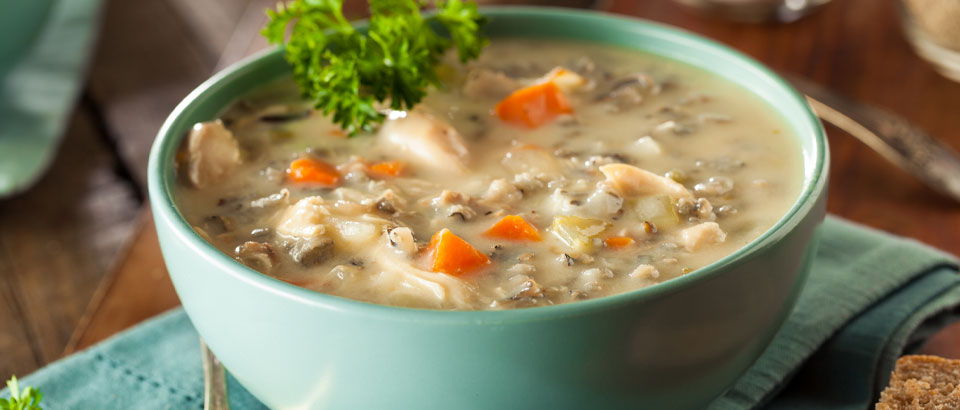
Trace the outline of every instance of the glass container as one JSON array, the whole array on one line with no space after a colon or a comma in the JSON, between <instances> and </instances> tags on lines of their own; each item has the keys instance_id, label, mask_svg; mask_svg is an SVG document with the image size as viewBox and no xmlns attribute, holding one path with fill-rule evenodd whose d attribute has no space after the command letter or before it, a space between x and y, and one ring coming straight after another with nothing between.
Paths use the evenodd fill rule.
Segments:
<instances>
[{"instance_id":1,"label":"glass container","mask_svg":"<svg viewBox=\"0 0 960 410\"><path fill-rule=\"evenodd\" d=\"M956 81L960 81L960 0L898 0L902 25L907 38L919 55L930 63L945 76Z\"/></svg>"}]
</instances>

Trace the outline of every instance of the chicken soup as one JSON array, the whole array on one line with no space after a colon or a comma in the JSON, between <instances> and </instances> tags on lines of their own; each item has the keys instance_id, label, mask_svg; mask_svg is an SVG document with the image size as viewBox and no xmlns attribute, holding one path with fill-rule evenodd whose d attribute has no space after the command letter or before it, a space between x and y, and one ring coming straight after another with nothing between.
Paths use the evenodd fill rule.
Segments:
<instances>
[{"instance_id":1,"label":"chicken soup","mask_svg":"<svg viewBox=\"0 0 960 410\"><path fill-rule=\"evenodd\" d=\"M800 149L784 120L758 97L731 82L688 65L634 51L590 44L541 40L494 39L479 59L463 66L450 56L439 71L444 86L430 91L422 103L410 111L384 111L386 118L377 131L350 137L300 97L292 80L276 82L234 103L216 120L194 125L178 156L176 201L184 218L211 244L250 268L284 281L316 291L373 303L420 308L474 310L548 306L635 290L690 273L741 248L773 226L794 203L803 183Z\"/></svg>"}]
</instances>

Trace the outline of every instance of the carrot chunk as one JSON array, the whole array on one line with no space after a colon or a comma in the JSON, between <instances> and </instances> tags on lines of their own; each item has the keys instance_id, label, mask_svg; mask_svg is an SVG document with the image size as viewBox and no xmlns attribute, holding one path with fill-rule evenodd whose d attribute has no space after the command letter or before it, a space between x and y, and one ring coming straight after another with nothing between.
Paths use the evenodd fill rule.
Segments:
<instances>
[{"instance_id":1,"label":"carrot chunk","mask_svg":"<svg viewBox=\"0 0 960 410\"><path fill-rule=\"evenodd\" d=\"M634 239L630 237L620 236L615 237L610 237L605 240L605 243L608 248L615 249L621 249L630 246L634 244Z\"/></svg>"},{"instance_id":2,"label":"carrot chunk","mask_svg":"<svg viewBox=\"0 0 960 410\"><path fill-rule=\"evenodd\" d=\"M375 177L386 178L396 177L402 174L405 168L405 164L400 161L385 161L372 164L368 166L368 169Z\"/></svg>"},{"instance_id":3,"label":"carrot chunk","mask_svg":"<svg viewBox=\"0 0 960 410\"><path fill-rule=\"evenodd\" d=\"M552 121L556 116L574 112L557 85L551 81L547 81L517 90L501 101L495 107L495 112L500 119L509 123L535 128Z\"/></svg>"},{"instance_id":4,"label":"carrot chunk","mask_svg":"<svg viewBox=\"0 0 960 410\"><path fill-rule=\"evenodd\" d=\"M515 215L509 215L504 217L485 232L486 236L503 239L538 242L542 240L537 228L525 221L522 217Z\"/></svg>"},{"instance_id":5,"label":"carrot chunk","mask_svg":"<svg viewBox=\"0 0 960 410\"><path fill-rule=\"evenodd\" d=\"M432 271L456 275L465 274L478 269L490 263L489 258L464 240L454 234L449 229L445 228L433 235L427 250Z\"/></svg>"},{"instance_id":6,"label":"carrot chunk","mask_svg":"<svg viewBox=\"0 0 960 410\"><path fill-rule=\"evenodd\" d=\"M294 161L290 164L290 168L286 171L290 180L301 183L315 183L331 187L338 186L341 180L341 176L335 167L325 162L311 158L302 158Z\"/></svg>"}]
</instances>

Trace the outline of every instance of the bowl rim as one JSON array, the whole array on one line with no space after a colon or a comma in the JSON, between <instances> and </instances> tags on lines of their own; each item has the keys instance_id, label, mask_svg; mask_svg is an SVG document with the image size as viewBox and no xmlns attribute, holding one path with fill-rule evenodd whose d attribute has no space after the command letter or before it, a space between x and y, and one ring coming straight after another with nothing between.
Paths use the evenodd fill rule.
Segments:
<instances>
[{"instance_id":1,"label":"bowl rim","mask_svg":"<svg viewBox=\"0 0 960 410\"><path fill-rule=\"evenodd\" d=\"M184 135L172 135L178 118L193 107L198 99L229 78L249 75L255 62L276 57L283 52L274 46L233 64L217 73L190 92L176 107L164 122L151 148L148 167L148 190L156 224L166 223L179 241L213 265L234 278L278 296L317 308L349 312L362 316L394 315L396 320L460 323L513 323L576 316L612 309L673 293L699 282L715 279L727 269L778 243L797 226L812 211L825 189L828 171L829 150L823 125L800 93L770 69L748 56L721 43L679 28L643 19L598 11L532 6L495 6L480 8L489 17L559 18L595 20L599 22L643 28L647 33L707 49L732 59L774 85L798 103L806 118L800 121L810 123L813 136L800 135L800 140L812 137L815 156L812 173L804 179L801 191L791 207L777 222L756 238L732 253L692 272L654 285L617 294L557 305L501 310L442 310L382 305L319 292L299 287L256 271L238 262L206 241L191 228L174 204L169 169L173 164L169 160ZM696 67L708 71L706 67Z\"/></svg>"}]
</instances>

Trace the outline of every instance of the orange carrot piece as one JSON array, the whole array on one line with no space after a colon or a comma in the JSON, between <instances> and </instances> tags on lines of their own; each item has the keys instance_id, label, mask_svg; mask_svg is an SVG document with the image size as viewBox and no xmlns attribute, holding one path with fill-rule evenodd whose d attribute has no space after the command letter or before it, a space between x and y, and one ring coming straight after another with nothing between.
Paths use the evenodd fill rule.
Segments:
<instances>
[{"instance_id":1,"label":"orange carrot piece","mask_svg":"<svg viewBox=\"0 0 960 410\"><path fill-rule=\"evenodd\" d=\"M618 236L616 237L610 237L605 240L605 243L608 248L615 249L621 249L633 245L635 241L633 238L624 236Z\"/></svg>"},{"instance_id":2,"label":"orange carrot piece","mask_svg":"<svg viewBox=\"0 0 960 410\"><path fill-rule=\"evenodd\" d=\"M552 121L556 116L573 112L572 108L556 84L550 81L533 85L517 90L496 105L494 110L500 119L509 123L535 128Z\"/></svg>"},{"instance_id":3,"label":"orange carrot piece","mask_svg":"<svg viewBox=\"0 0 960 410\"><path fill-rule=\"evenodd\" d=\"M540 242L542 239L537 228L525 221L522 217L515 215L509 215L504 217L485 232L486 236L503 239Z\"/></svg>"},{"instance_id":4,"label":"orange carrot piece","mask_svg":"<svg viewBox=\"0 0 960 410\"><path fill-rule=\"evenodd\" d=\"M490 263L489 258L464 240L454 234L448 229L444 228L433 236L427 249L431 270L435 272L441 272L453 275L465 274L483 267Z\"/></svg>"},{"instance_id":5,"label":"orange carrot piece","mask_svg":"<svg viewBox=\"0 0 960 410\"><path fill-rule=\"evenodd\" d=\"M402 174L405 168L405 164L400 161L385 161L372 164L368 166L368 170L377 177L385 178L396 177Z\"/></svg>"},{"instance_id":6,"label":"orange carrot piece","mask_svg":"<svg viewBox=\"0 0 960 410\"><path fill-rule=\"evenodd\" d=\"M302 158L292 162L287 172L288 177L294 182L305 183L315 183L331 187L337 186L341 181L341 176L335 167L325 162L311 158Z\"/></svg>"}]
</instances>

